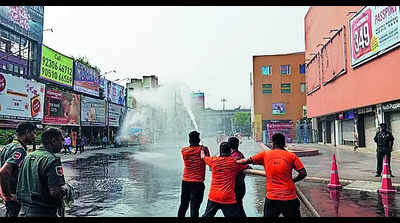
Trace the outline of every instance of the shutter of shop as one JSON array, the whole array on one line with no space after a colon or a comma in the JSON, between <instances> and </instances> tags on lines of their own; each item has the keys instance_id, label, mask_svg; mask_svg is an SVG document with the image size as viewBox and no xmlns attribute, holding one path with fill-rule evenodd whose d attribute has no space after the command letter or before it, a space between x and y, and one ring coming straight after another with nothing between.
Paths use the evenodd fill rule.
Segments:
<instances>
[{"instance_id":1,"label":"shutter of shop","mask_svg":"<svg viewBox=\"0 0 400 223\"><path fill-rule=\"evenodd\" d=\"M369 148L376 148L376 145L373 138L375 137L376 131L375 120L375 116L373 113L364 116L364 121L365 135L365 139L366 147Z\"/></svg>"},{"instance_id":2,"label":"shutter of shop","mask_svg":"<svg viewBox=\"0 0 400 223\"><path fill-rule=\"evenodd\" d=\"M349 119L351 120L343 120L342 122L342 126L343 140L346 141L354 141L354 123L353 119Z\"/></svg>"},{"instance_id":3,"label":"shutter of shop","mask_svg":"<svg viewBox=\"0 0 400 223\"><path fill-rule=\"evenodd\" d=\"M400 151L400 112L394 112L390 115L391 117L390 121L391 123L391 130L394 138L395 138L393 147L393 151Z\"/></svg>"}]
</instances>

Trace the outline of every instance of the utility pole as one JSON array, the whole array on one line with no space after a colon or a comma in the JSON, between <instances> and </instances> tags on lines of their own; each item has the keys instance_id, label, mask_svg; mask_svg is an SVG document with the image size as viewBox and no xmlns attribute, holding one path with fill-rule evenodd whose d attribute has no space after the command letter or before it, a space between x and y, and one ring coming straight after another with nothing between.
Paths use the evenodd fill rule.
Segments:
<instances>
[{"instance_id":1,"label":"utility pole","mask_svg":"<svg viewBox=\"0 0 400 223\"><path fill-rule=\"evenodd\" d=\"M221 101L223 104L223 109L222 113L223 121L223 127L224 135L226 134L225 119L225 102L228 101L224 98L222 98Z\"/></svg>"}]
</instances>

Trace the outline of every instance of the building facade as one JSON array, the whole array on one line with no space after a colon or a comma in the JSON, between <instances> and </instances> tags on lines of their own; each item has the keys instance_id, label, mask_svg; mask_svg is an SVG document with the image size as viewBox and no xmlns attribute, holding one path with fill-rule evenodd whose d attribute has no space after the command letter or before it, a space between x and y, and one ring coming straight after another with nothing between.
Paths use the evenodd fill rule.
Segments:
<instances>
[{"instance_id":1,"label":"building facade","mask_svg":"<svg viewBox=\"0 0 400 223\"><path fill-rule=\"evenodd\" d=\"M315 137L321 142L336 145L340 144L357 145L361 147L376 147L373 139L379 123L386 122L396 138L400 138L400 109L398 84L400 77L395 71L399 69L400 51L398 47L400 42L399 6L344 6L326 7L312 6L308 11L305 17L305 49L307 74L306 78L307 94L307 116L313 119L313 128L317 133ZM395 140L394 148L398 148L399 142Z\"/></svg>"},{"instance_id":2,"label":"building facade","mask_svg":"<svg viewBox=\"0 0 400 223\"><path fill-rule=\"evenodd\" d=\"M253 70L252 74L253 98L253 122L254 136L257 141L263 140L268 142L273 133L280 132L285 135L288 142L292 142L295 137L295 123L304 116L306 107L305 84L305 77L304 52L298 52L289 54L271 55L253 56Z\"/></svg>"}]
</instances>

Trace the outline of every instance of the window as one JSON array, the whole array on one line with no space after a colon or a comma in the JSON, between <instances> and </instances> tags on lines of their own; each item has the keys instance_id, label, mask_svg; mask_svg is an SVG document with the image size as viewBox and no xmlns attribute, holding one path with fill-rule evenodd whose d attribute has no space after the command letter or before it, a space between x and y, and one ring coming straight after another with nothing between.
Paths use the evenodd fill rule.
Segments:
<instances>
[{"instance_id":1,"label":"window","mask_svg":"<svg viewBox=\"0 0 400 223\"><path fill-rule=\"evenodd\" d=\"M306 73L305 64L300 64L299 67L299 73L301 74L305 74Z\"/></svg>"},{"instance_id":2,"label":"window","mask_svg":"<svg viewBox=\"0 0 400 223\"><path fill-rule=\"evenodd\" d=\"M290 66L291 65L281 65L280 68L280 74L285 75L289 75L290 73L290 69L291 71Z\"/></svg>"},{"instance_id":3,"label":"window","mask_svg":"<svg viewBox=\"0 0 400 223\"><path fill-rule=\"evenodd\" d=\"M305 93L306 89L306 84L304 83L300 83L300 91L303 93Z\"/></svg>"},{"instance_id":4,"label":"window","mask_svg":"<svg viewBox=\"0 0 400 223\"><path fill-rule=\"evenodd\" d=\"M19 66L18 65L14 65L13 71L16 73L20 72L19 71Z\"/></svg>"},{"instance_id":5,"label":"window","mask_svg":"<svg viewBox=\"0 0 400 223\"><path fill-rule=\"evenodd\" d=\"M13 64L7 64L7 70L12 72L14 68L12 67L14 67Z\"/></svg>"},{"instance_id":6,"label":"window","mask_svg":"<svg viewBox=\"0 0 400 223\"><path fill-rule=\"evenodd\" d=\"M272 94L272 84L262 84L263 92L263 94Z\"/></svg>"},{"instance_id":7,"label":"window","mask_svg":"<svg viewBox=\"0 0 400 223\"><path fill-rule=\"evenodd\" d=\"M266 75L272 75L272 66L270 65L266 65L268 66L262 66L261 71L262 75L268 76Z\"/></svg>"},{"instance_id":8,"label":"window","mask_svg":"<svg viewBox=\"0 0 400 223\"><path fill-rule=\"evenodd\" d=\"M291 93L291 84L289 83L283 83L285 84L281 84L281 93Z\"/></svg>"}]
</instances>

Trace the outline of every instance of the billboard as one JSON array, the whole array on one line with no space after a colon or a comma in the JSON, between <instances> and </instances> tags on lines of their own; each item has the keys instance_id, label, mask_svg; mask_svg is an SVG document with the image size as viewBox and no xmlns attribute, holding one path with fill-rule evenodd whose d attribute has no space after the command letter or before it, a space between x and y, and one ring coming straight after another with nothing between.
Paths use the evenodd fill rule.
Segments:
<instances>
[{"instance_id":1,"label":"billboard","mask_svg":"<svg viewBox=\"0 0 400 223\"><path fill-rule=\"evenodd\" d=\"M292 121L290 120L267 120L267 132L269 140L269 142L272 142L272 136L277 133L281 133L285 136L286 142L291 143L293 138L294 138L293 134L293 130L294 126Z\"/></svg>"},{"instance_id":2,"label":"billboard","mask_svg":"<svg viewBox=\"0 0 400 223\"><path fill-rule=\"evenodd\" d=\"M124 91L124 87L120 85L110 81L108 81L108 98L110 102L117 104L123 105L125 104Z\"/></svg>"},{"instance_id":3,"label":"billboard","mask_svg":"<svg viewBox=\"0 0 400 223\"><path fill-rule=\"evenodd\" d=\"M79 126L80 122L80 95L68 92L64 92L59 90L53 89L46 89L45 101L44 106L44 111L43 124L66 125Z\"/></svg>"},{"instance_id":4,"label":"billboard","mask_svg":"<svg viewBox=\"0 0 400 223\"><path fill-rule=\"evenodd\" d=\"M100 77L99 82L99 88L103 90L103 97L108 98L108 85L109 81L106 79L102 77Z\"/></svg>"},{"instance_id":5,"label":"billboard","mask_svg":"<svg viewBox=\"0 0 400 223\"><path fill-rule=\"evenodd\" d=\"M99 72L93 68L87 66L75 60L74 65L74 90L77 91L99 97Z\"/></svg>"},{"instance_id":6,"label":"billboard","mask_svg":"<svg viewBox=\"0 0 400 223\"><path fill-rule=\"evenodd\" d=\"M199 92L195 93L192 93L192 102L195 107L199 108L199 107L204 109L205 104L204 101L204 92Z\"/></svg>"},{"instance_id":7,"label":"billboard","mask_svg":"<svg viewBox=\"0 0 400 223\"><path fill-rule=\"evenodd\" d=\"M73 59L59 53L55 51L44 45L42 47L42 56L40 73L40 77L42 78L61 85L72 88L73 82Z\"/></svg>"},{"instance_id":8,"label":"billboard","mask_svg":"<svg viewBox=\"0 0 400 223\"><path fill-rule=\"evenodd\" d=\"M81 125L84 126L105 126L106 122L106 109L105 111L106 107L105 101L101 99L97 99L85 96L82 96L81 121Z\"/></svg>"},{"instance_id":9,"label":"billboard","mask_svg":"<svg viewBox=\"0 0 400 223\"><path fill-rule=\"evenodd\" d=\"M0 6L0 24L20 34L40 43L42 42L43 36L43 22L44 6Z\"/></svg>"},{"instance_id":10,"label":"billboard","mask_svg":"<svg viewBox=\"0 0 400 223\"><path fill-rule=\"evenodd\" d=\"M123 106L111 103L108 103L108 124L109 126L118 127L122 125L122 121L123 121L126 111L125 107Z\"/></svg>"},{"instance_id":11,"label":"billboard","mask_svg":"<svg viewBox=\"0 0 400 223\"><path fill-rule=\"evenodd\" d=\"M366 6L350 19L349 23L350 31L351 59L351 65L353 68L368 61L367 59L372 59L373 56L383 54L393 47L398 45L400 41L400 25L399 21L400 17L399 6Z\"/></svg>"},{"instance_id":12,"label":"billboard","mask_svg":"<svg viewBox=\"0 0 400 223\"><path fill-rule=\"evenodd\" d=\"M41 121L43 117L43 106L45 91L45 85L37 82L16 77L10 74L0 73L0 118L5 119L15 119L24 120Z\"/></svg>"},{"instance_id":13,"label":"billboard","mask_svg":"<svg viewBox=\"0 0 400 223\"><path fill-rule=\"evenodd\" d=\"M282 115L286 114L286 108L284 103L272 103L272 114L275 115Z\"/></svg>"}]
</instances>

